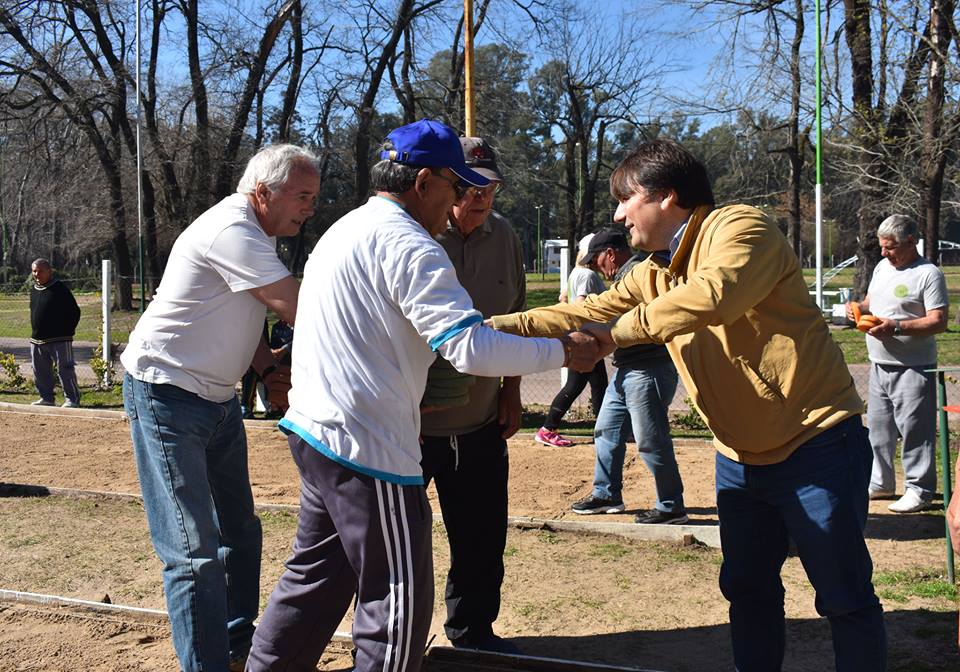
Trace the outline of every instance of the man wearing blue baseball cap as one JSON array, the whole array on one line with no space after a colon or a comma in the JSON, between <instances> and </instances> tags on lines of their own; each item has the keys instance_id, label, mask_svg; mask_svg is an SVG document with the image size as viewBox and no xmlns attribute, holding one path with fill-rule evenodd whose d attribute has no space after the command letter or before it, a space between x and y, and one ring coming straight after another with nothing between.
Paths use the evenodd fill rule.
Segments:
<instances>
[{"instance_id":1,"label":"man wearing blue baseball cap","mask_svg":"<svg viewBox=\"0 0 960 672\"><path fill-rule=\"evenodd\" d=\"M374 197L336 222L318 243L305 268L296 321L289 410L281 423L301 475L301 508L293 553L257 628L247 671L313 669L355 595L354 635L357 672L419 670L433 610L432 519L420 463L420 406L430 365L438 354L460 371L478 376L515 376L577 363L582 367L597 358L597 343L581 334L553 339L527 339L498 333L483 325L483 318L459 282L448 255L433 237L447 226L447 214L469 186L486 187L490 180L466 167L458 136L443 124L425 119L390 132L371 175Z\"/></svg>"}]
</instances>

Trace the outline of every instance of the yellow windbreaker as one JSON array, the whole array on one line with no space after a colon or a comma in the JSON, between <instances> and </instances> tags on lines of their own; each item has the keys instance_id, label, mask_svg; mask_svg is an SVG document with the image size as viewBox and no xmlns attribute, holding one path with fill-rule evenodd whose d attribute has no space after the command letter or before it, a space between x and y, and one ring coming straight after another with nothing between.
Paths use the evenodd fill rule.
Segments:
<instances>
[{"instance_id":1,"label":"yellow windbreaker","mask_svg":"<svg viewBox=\"0 0 960 672\"><path fill-rule=\"evenodd\" d=\"M619 347L648 342L665 344L696 407L715 436L715 447L724 455L742 463L760 465L783 461L801 444L843 419L863 412L863 405L843 358L805 284L797 258L783 235L761 211L749 206L737 205L715 209L700 207L692 213L679 247L668 267L653 255L605 292L578 304L563 304L492 318L496 329L529 336L557 336L579 327L586 322L613 322L612 336Z\"/></svg>"}]
</instances>

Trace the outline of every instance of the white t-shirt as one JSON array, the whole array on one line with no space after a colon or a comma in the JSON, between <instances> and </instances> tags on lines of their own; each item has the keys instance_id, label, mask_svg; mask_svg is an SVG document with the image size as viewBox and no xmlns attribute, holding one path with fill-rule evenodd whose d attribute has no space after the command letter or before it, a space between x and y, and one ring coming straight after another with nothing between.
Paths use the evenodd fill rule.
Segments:
<instances>
[{"instance_id":1,"label":"white t-shirt","mask_svg":"<svg viewBox=\"0 0 960 672\"><path fill-rule=\"evenodd\" d=\"M342 217L323 235L307 261L298 304L289 409L279 426L289 432L294 432L327 457L351 469L396 484L421 484L420 409L428 369L438 352L459 370L479 376L520 375L561 367L564 347L555 339L516 337L484 327L443 248L395 202L374 196L366 204Z\"/></svg>"},{"instance_id":2,"label":"white t-shirt","mask_svg":"<svg viewBox=\"0 0 960 672\"><path fill-rule=\"evenodd\" d=\"M578 264L571 272L568 277L568 297L570 303L575 303L578 296L586 296L590 294L598 294L605 291L606 287L602 279L598 273L587 267Z\"/></svg>"},{"instance_id":3,"label":"white t-shirt","mask_svg":"<svg viewBox=\"0 0 960 672\"><path fill-rule=\"evenodd\" d=\"M206 211L181 233L174 245L155 297L137 324L121 357L124 368L135 378L145 382L175 385L216 403L228 401L235 393L235 385L249 366L261 335L266 307L246 290L271 284L288 276L289 272L277 257L275 238L265 235L245 195L233 194Z\"/></svg>"},{"instance_id":4,"label":"white t-shirt","mask_svg":"<svg viewBox=\"0 0 960 672\"><path fill-rule=\"evenodd\" d=\"M925 316L929 310L943 308L949 305L946 283L942 270L922 256L913 263L898 270L885 257L876 265L868 290L870 312L881 318L907 320ZM874 363L905 366L934 365L937 360L937 350L935 336L913 336L907 335L891 336L880 339L867 335L866 340L869 359Z\"/></svg>"}]
</instances>

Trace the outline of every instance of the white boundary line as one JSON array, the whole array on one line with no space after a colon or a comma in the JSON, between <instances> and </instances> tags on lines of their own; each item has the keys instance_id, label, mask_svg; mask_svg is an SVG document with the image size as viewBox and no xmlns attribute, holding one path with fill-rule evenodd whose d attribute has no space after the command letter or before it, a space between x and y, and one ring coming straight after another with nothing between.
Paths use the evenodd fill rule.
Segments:
<instances>
[{"instance_id":1,"label":"white boundary line","mask_svg":"<svg viewBox=\"0 0 960 672\"><path fill-rule=\"evenodd\" d=\"M0 603L4 602L28 605L34 604L44 606L67 607L80 607L97 612L111 613L144 617L150 620L168 622L167 610L153 609L124 605L99 602L46 594L0 589ZM345 642L352 642L351 633L336 631L332 641Z\"/></svg>"},{"instance_id":2,"label":"white boundary line","mask_svg":"<svg viewBox=\"0 0 960 672\"><path fill-rule=\"evenodd\" d=\"M535 668L524 667L520 669L552 669L561 672L656 672L647 669L599 664L583 661L516 654L505 654L430 645L427 652L436 650L438 662L456 662L458 659L464 661L472 659L480 661L486 660L502 662L509 659L515 661L520 665L539 664L550 664L549 668L539 666ZM99 602L46 594L0 589L0 603L12 603L22 605L35 605L74 608L78 607L98 613L137 617L139 622L167 623L167 611ZM347 632L335 631L331 641L339 643L352 643L352 634Z\"/></svg>"}]
</instances>

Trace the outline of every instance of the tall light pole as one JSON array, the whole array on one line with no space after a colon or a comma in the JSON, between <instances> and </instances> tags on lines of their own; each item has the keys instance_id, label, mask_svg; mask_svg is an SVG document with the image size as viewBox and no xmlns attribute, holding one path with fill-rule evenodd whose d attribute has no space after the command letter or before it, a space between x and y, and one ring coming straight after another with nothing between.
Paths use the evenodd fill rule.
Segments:
<instances>
[{"instance_id":1,"label":"tall light pole","mask_svg":"<svg viewBox=\"0 0 960 672\"><path fill-rule=\"evenodd\" d=\"M140 294L140 314L144 312L146 308L145 277L145 263L143 225L143 190L142 175L143 167L141 145L141 57L141 2L137 0L136 5L136 75L135 79L136 97L136 147L138 235L139 276ZM109 358L105 353L104 357Z\"/></svg>"},{"instance_id":2,"label":"tall light pole","mask_svg":"<svg viewBox=\"0 0 960 672\"><path fill-rule=\"evenodd\" d=\"M542 254L541 229L541 215L542 205L533 206L537 212L537 263L541 276L541 280L545 279Z\"/></svg>"},{"instance_id":3,"label":"tall light pole","mask_svg":"<svg viewBox=\"0 0 960 672\"><path fill-rule=\"evenodd\" d=\"M823 226L822 213L822 129L821 111L822 103L821 78L821 35L820 0L815 1L815 21L816 29L815 52L815 125L816 142L815 165L815 245L816 267L815 281L817 306L823 311L823 274L822 263L823 249L822 230Z\"/></svg>"},{"instance_id":4,"label":"tall light pole","mask_svg":"<svg viewBox=\"0 0 960 672\"><path fill-rule=\"evenodd\" d=\"M464 121L465 125L465 135L469 137L476 135L475 105L473 93L474 37L473 14L473 0L464 0L464 79L465 89L464 93L465 113Z\"/></svg>"}]
</instances>

